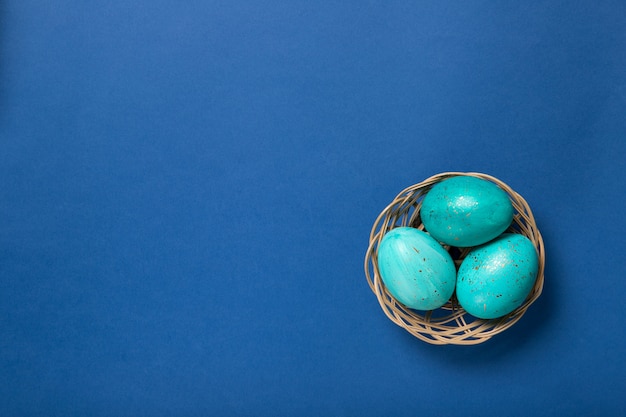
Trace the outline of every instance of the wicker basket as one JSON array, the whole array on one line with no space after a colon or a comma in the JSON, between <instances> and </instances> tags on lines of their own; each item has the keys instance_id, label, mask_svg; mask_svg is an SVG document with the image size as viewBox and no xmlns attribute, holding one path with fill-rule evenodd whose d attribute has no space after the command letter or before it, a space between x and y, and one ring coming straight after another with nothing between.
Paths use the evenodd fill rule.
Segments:
<instances>
[{"instance_id":1,"label":"wicker basket","mask_svg":"<svg viewBox=\"0 0 626 417\"><path fill-rule=\"evenodd\" d=\"M365 259L365 273L370 287L376 296L385 314L395 323L419 339L432 344L454 344L463 345L478 344L505 330L517 322L536 299L540 296L543 286L545 256L543 242L529 206L523 198L503 182L491 176L479 173L446 172L431 177L402 191L382 212L375 221L371 232L369 245ZM378 247L385 233L396 227L409 226L424 230L420 216L421 203L424 196L434 184L451 177L461 175L472 176L491 181L508 193L514 208L514 218L508 232L521 234L529 238L536 248L539 261L538 275L533 288L524 303L518 308L504 317L489 320L479 319L468 314L458 303L455 295L441 308L430 311L419 311L408 308L394 299L386 289L378 271L377 256ZM471 248L458 248L443 246L449 251L458 267Z\"/></svg>"}]
</instances>

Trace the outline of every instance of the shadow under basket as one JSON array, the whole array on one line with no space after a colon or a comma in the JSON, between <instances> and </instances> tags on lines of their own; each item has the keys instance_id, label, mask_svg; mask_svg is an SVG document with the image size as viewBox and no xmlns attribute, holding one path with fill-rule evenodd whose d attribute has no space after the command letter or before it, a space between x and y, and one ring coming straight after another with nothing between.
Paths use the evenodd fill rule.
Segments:
<instances>
[{"instance_id":1,"label":"shadow under basket","mask_svg":"<svg viewBox=\"0 0 626 417\"><path fill-rule=\"evenodd\" d=\"M540 295L543 287L545 257L543 241L527 202L506 184L496 178L485 174L477 173L445 172L431 177L402 191L382 212L375 221L370 235L369 244L365 259L365 274L371 289L376 296L384 312L389 319L419 339L429 343L441 345L446 344L468 345L482 343L507 329L517 322ZM458 304L455 293L443 307L430 311L421 311L410 309L393 298L386 288L380 277L377 261L378 248L383 237L390 230L397 227L408 226L423 230L420 214L420 210L423 198L433 185L448 178L461 175L476 177L493 182L508 194L514 209L513 221L507 232L521 234L530 239L537 251L538 259L538 273L534 286L522 305L507 315L500 318L487 320L476 318L468 313ZM460 248L444 246L449 252L458 267L471 248Z\"/></svg>"}]
</instances>

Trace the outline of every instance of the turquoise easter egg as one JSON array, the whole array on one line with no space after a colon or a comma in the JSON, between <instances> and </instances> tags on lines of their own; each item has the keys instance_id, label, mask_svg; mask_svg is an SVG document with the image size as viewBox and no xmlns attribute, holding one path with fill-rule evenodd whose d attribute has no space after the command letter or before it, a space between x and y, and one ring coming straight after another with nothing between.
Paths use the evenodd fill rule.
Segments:
<instances>
[{"instance_id":1,"label":"turquoise easter egg","mask_svg":"<svg viewBox=\"0 0 626 417\"><path fill-rule=\"evenodd\" d=\"M538 258L536 250L531 241L525 235L505 233L497 238L470 251L462 262L457 275L456 293L459 304L469 313L476 317L484 319L491 319L503 316L513 311L523 303L534 286L538 271Z\"/></svg>"},{"instance_id":2,"label":"turquoise easter egg","mask_svg":"<svg viewBox=\"0 0 626 417\"><path fill-rule=\"evenodd\" d=\"M410 308L421 310L432 310L443 306L450 298L454 290L456 278L456 271L454 263L450 255L439 243L426 233L417 229L408 227L398 227L388 232L383 238L378 249L378 268L382 279L387 289L395 299Z\"/></svg>"},{"instance_id":3,"label":"turquoise easter egg","mask_svg":"<svg viewBox=\"0 0 626 417\"><path fill-rule=\"evenodd\" d=\"M501 234L508 228L512 221L514 212L512 204L506 192L492 182L472 176L455 176L435 184L425 196L423 200L420 213L425 229L437 240L451 246L464 247L471 247L485 243Z\"/></svg>"}]
</instances>

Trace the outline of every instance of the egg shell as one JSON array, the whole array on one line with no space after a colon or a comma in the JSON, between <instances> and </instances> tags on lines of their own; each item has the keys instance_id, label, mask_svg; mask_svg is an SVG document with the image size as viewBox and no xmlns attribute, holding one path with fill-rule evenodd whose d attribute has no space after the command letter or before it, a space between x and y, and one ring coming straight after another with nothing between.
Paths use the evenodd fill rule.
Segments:
<instances>
[{"instance_id":1,"label":"egg shell","mask_svg":"<svg viewBox=\"0 0 626 417\"><path fill-rule=\"evenodd\" d=\"M451 246L464 247L476 246L490 241L505 231L512 222L514 212L512 204L507 193L494 183L490 181L475 177L462 175L449 178L434 185L424 197L421 208L421 218L425 228L435 239Z\"/></svg>"},{"instance_id":2,"label":"egg shell","mask_svg":"<svg viewBox=\"0 0 626 417\"><path fill-rule=\"evenodd\" d=\"M440 307L448 301L454 291L456 279L456 271L454 263L450 255L439 243L426 233L417 229L409 227L398 227L388 232L383 238L378 249L378 268L382 279L387 289L395 299L410 308L418 310L432 310Z\"/></svg>"},{"instance_id":3,"label":"egg shell","mask_svg":"<svg viewBox=\"0 0 626 417\"><path fill-rule=\"evenodd\" d=\"M503 316L513 311L523 303L534 286L538 271L538 258L536 250L531 241L525 235L505 233L492 241L471 250L463 261L457 274L456 293L459 303L467 312L476 317L484 319L491 319Z\"/></svg>"}]
</instances>

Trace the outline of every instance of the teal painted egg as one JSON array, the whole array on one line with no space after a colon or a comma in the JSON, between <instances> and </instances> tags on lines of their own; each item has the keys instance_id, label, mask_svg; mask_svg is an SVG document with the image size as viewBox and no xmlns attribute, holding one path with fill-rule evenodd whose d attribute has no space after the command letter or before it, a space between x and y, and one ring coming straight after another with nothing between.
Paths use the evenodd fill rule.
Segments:
<instances>
[{"instance_id":1,"label":"teal painted egg","mask_svg":"<svg viewBox=\"0 0 626 417\"><path fill-rule=\"evenodd\" d=\"M491 319L503 316L518 308L525 300L534 286L538 271L538 258L536 250L531 241L523 235L506 233L497 238L470 251L462 263L457 274L456 293L459 303L467 312L476 317L484 319Z\"/></svg>"},{"instance_id":2,"label":"teal painted egg","mask_svg":"<svg viewBox=\"0 0 626 417\"><path fill-rule=\"evenodd\" d=\"M506 192L490 181L470 176L455 176L440 182L433 186L423 199L420 215L425 228L436 240L452 246L463 247L471 247L485 243L503 233L511 224L513 217L513 209L512 204Z\"/></svg>"},{"instance_id":3,"label":"teal painted egg","mask_svg":"<svg viewBox=\"0 0 626 417\"><path fill-rule=\"evenodd\" d=\"M388 290L395 299L410 308L421 310L432 310L443 306L450 298L454 290L456 278L456 271L454 263L449 253L436 241L426 233L417 229L408 227L398 227L388 232L383 238L378 249L378 266L381 278Z\"/></svg>"}]
</instances>

